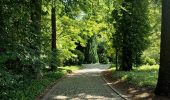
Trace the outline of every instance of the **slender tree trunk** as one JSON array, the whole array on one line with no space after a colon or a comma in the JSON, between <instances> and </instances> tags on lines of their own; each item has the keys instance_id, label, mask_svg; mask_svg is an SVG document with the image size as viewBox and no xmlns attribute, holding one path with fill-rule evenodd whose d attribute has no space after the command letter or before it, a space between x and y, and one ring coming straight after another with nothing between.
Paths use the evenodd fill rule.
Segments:
<instances>
[{"instance_id":1,"label":"slender tree trunk","mask_svg":"<svg viewBox=\"0 0 170 100\"><path fill-rule=\"evenodd\" d=\"M53 71L57 69L56 63L57 61L56 57L57 59L57 52L56 39L56 30L57 32L56 27L56 9L54 1L55 2L54 0L52 6L51 11L51 18L52 32L52 42L51 40L52 44L52 49L51 47L52 53L52 58L51 67L51 71Z\"/></svg>"},{"instance_id":2,"label":"slender tree trunk","mask_svg":"<svg viewBox=\"0 0 170 100\"><path fill-rule=\"evenodd\" d=\"M170 0L163 0L162 11L162 27L161 42L161 46L160 61L160 65L158 81L155 91L155 94L159 95L170 96Z\"/></svg>"},{"instance_id":3,"label":"slender tree trunk","mask_svg":"<svg viewBox=\"0 0 170 100\"><path fill-rule=\"evenodd\" d=\"M56 44L56 8L54 7L52 7L51 12L52 16L51 14L51 18L52 32L52 51L55 51L57 49Z\"/></svg>"},{"instance_id":4,"label":"slender tree trunk","mask_svg":"<svg viewBox=\"0 0 170 100\"><path fill-rule=\"evenodd\" d=\"M116 53L115 57L116 63L116 70L118 70L118 50L116 46Z\"/></svg>"}]
</instances>

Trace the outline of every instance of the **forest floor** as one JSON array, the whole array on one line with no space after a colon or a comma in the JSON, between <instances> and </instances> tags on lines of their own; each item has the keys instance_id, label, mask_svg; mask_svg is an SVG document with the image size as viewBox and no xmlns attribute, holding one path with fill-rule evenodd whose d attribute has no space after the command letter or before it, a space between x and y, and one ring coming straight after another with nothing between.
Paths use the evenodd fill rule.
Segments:
<instances>
[{"instance_id":1,"label":"forest floor","mask_svg":"<svg viewBox=\"0 0 170 100\"><path fill-rule=\"evenodd\" d=\"M170 100L169 98L159 96L155 96L154 94L154 90L150 88L142 87L140 87L133 85L121 80L122 79L111 77L113 76L113 72L111 71L107 71L103 72L103 75L107 81L108 81L111 86L117 90L123 95L124 95L130 100Z\"/></svg>"},{"instance_id":2,"label":"forest floor","mask_svg":"<svg viewBox=\"0 0 170 100\"><path fill-rule=\"evenodd\" d=\"M113 91L103 79L102 72L107 70L110 65L93 64L83 65L83 69L76 71L64 78L55 84L41 99L42 100L52 100L56 99L63 100L67 99L72 100L76 100L85 99L85 100L89 99L108 100L123 100L117 93Z\"/></svg>"}]
</instances>

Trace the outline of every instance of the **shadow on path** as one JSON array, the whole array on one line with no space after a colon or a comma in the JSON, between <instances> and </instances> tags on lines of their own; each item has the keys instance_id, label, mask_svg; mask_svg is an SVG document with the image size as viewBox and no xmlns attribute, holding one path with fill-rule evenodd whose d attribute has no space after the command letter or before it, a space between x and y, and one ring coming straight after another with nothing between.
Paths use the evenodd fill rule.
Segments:
<instances>
[{"instance_id":1,"label":"shadow on path","mask_svg":"<svg viewBox=\"0 0 170 100\"><path fill-rule=\"evenodd\" d=\"M87 100L91 99L104 100L123 100L108 86L102 78L101 76L101 72L107 70L110 65L92 64L84 64L83 67L83 69L79 70L68 76L59 82L44 96L42 100Z\"/></svg>"}]
</instances>

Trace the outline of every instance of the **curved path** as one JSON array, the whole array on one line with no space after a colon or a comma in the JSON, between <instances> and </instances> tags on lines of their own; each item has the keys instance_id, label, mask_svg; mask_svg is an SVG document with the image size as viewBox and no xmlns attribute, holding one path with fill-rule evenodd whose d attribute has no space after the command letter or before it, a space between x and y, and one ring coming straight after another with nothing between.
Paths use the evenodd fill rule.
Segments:
<instances>
[{"instance_id":1,"label":"curved path","mask_svg":"<svg viewBox=\"0 0 170 100\"><path fill-rule=\"evenodd\" d=\"M123 100L108 86L102 78L100 73L103 71L105 71L109 66L110 65L93 64L83 65L83 69L80 70L75 72L57 83L43 98L42 100L90 100L88 99L93 100L95 99L100 100Z\"/></svg>"}]
</instances>

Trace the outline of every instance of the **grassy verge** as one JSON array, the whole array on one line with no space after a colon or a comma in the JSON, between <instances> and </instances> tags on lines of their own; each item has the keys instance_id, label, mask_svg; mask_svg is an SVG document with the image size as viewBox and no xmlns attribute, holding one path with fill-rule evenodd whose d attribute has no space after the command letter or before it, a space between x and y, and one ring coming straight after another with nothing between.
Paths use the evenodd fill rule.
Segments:
<instances>
[{"instance_id":1,"label":"grassy verge","mask_svg":"<svg viewBox=\"0 0 170 100\"><path fill-rule=\"evenodd\" d=\"M69 71L75 71L80 69L80 67L78 66L66 66L64 67L59 67L59 69L63 71L65 73L67 73Z\"/></svg>"},{"instance_id":2,"label":"grassy verge","mask_svg":"<svg viewBox=\"0 0 170 100\"><path fill-rule=\"evenodd\" d=\"M80 67L78 66L68 66L64 67L60 67L59 70L60 71L54 72L46 72L41 80L34 80L29 83L29 85L26 84L24 87L25 87L24 90L17 90L15 94L14 95L16 100L33 100L47 88L48 86L53 84L56 80L60 78L66 74L67 74L68 71L66 70L74 71L80 69Z\"/></svg>"},{"instance_id":3,"label":"grassy verge","mask_svg":"<svg viewBox=\"0 0 170 100\"><path fill-rule=\"evenodd\" d=\"M141 66L137 68L136 68L132 71L128 72L120 71L115 71L115 69L111 69L113 70L113 78L118 79L119 79L128 83L135 86L142 87L147 87L153 89L155 88L157 81L158 76L158 72L159 66L157 65L150 66L148 65L144 65L142 66Z\"/></svg>"}]
</instances>

